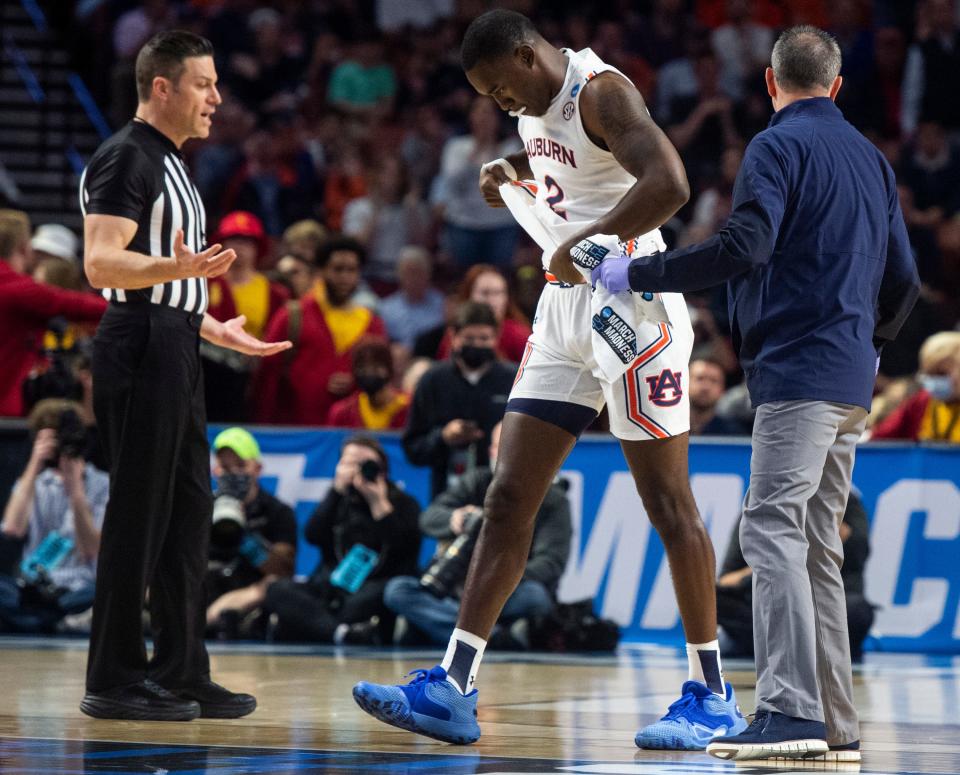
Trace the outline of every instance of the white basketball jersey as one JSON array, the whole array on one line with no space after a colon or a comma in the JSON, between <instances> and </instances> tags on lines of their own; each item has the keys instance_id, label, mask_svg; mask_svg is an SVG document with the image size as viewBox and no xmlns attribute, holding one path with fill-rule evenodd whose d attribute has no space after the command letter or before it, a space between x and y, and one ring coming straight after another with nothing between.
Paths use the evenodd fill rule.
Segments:
<instances>
[{"instance_id":1,"label":"white basketball jersey","mask_svg":"<svg viewBox=\"0 0 960 775\"><path fill-rule=\"evenodd\" d=\"M598 147L587 134L580 117L579 97L585 84L601 72L614 72L625 78L621 72L603 62L590 48L578 52L562 49L569 61L563 86L542 116L523 116L519 118L518 129L537 183L537 197L539 204L547 206L562 217L570 226L570 233L608 213L637 181L616 160L611 152ZM658 228L647 235L634 235L660 238Z\"/></svg>"}]
</instances>

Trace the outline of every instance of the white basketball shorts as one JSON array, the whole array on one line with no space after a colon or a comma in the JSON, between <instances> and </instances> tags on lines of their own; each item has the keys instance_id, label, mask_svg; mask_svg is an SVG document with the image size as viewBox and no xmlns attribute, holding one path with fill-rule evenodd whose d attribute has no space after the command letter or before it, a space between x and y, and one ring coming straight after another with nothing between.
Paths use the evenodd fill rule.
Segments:
<instances>
[{"instance_id":1,"label":"white basketball shorts","mask_svg":"<svg viewBox=\"0 0 960 775\"><path fill-rule=\"evenodd\" d=\"M688 369L693 343L693 331L682 294L668 293L662 295L671 323L642 323L637 331L638 356L621 378L611 383L592 374L595 363L591 342L591 290L588 284L569 286L551 283L545 287L539 302L531 334L509 399L535 399L573 404L599 411L607 403L611 433L620 440L664 439L689 431Z\"/></svg>"}]
</instances>

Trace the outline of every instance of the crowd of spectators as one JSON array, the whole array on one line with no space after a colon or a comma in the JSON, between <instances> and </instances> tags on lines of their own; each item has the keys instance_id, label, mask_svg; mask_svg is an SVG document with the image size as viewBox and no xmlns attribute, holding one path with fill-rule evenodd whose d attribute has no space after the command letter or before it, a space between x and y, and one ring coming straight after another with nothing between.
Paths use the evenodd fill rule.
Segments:
<instances>
[{"instance_id":1,"label":"crowd of spectators","mask_svg":"<svg viewBox=\"0 0 960 775\"><path fill-rule=\"evenodd\" d=\"M203 351L209 416L214 421L402 428L424 362L449 359L455 310L468 300L491 305L497 321L496 354L505 361L519 362L543 280L537 253L506 211L486 207L476 184L481 163L520 148L513 122L472 91L458 64L458 44L465 24L492 3L476 0L395 3L384 0L285 2L178 0L118 1L75 5L74 37L112 41L83 63L95 95L117 127L136 109L131 66L139 47L159 29L180 25L213 40L223 99L209 139L184 148L213 225L210 238L236 250L239 258L226 276L210 284L210 312L222 318L244 313L250 333L294 340L294 351L262 364L206 344ZM847 117L880 147L898 172L901 199L924 285L923 296L900 338L883 353L877 390L885 409L917 371L920 346L928 336L960 325L960 116L951 95L960 92L960 7L954 0L923 0L911 5L888 0L626 0L588 9L570 3L515 0L497 3L529 14L550 41L577 49L589 46L636 82L655 118L681 152L693 190L689 203L663 228L669 245L697 242L724 223L745 143L766 125L772 110L761 77L778 30L790 24L811 22L831 31L842 44L844 85L838 100ZM731 349L724 292L716 289L687 296L696 331L697 386L696 429L703 433L750 431L739 367ZM23 235L4 238L5 267L20 267L41 283L82 290L77 236L54 223L37 228L32 257ZM18 385L42 363L38 341L4 328L0 349L23 349L0 394L0 413L25 415ZM28 302L12 310L20 330L28 317L73 316L70 335L88 333L100 302L37 304L31 290ZM389 383L371 391L375 384L374 370L386 375Z\"/></svg>"},{"instance_id":2,"label":"crowd of spectators","mask_svg":"<svg viewBox=\"0 0 960 775\"><path fill-rule=\"evenodd\" d=\"M118 128L134 113L133 60L141 45L157 30L183 26L213 40L223 99L209 139L183 149L207 207L210 237L239 255L228 274L210 283L210 312L221 320L244 314L248 331L271 340L290 339L294 349L261 363L204 343L202 351L209 418L217 422L332 426L370 431L401 429L408 460L432 470L432 495L439 498L469 473L489 471L491 440L524 349L543 281L539 253L505 211L486 207L476 187L480 164L520 148L513 122L472 91L459 66L458 45L465 24L492 4L481 0L326 0L263 2L252 0L117 1L75 4L75 42L111 40L79 63L103 109ZM807 21L830 30L842 44L844 85L837 101L848 119L880 147L898 173L901 202L923 282L922 297L899 338L882 353L869 436L960 443L960 102L960 5L952 0L616 0L591 8L563 1L514 0L495 4L527 12L550 41L576 49L589 46L637 83L653 116L681 153L691 185L691 200L663 229L668 246L698 242L725 222L745 145L772 115L762 76L778 29ZM390 483L384 452L367 439L347 446L334 490L308 525L307 540L324 548L324 562L306 584L291 580L296 538L287 514L255 485L259 455L238 440L217 448L218 477L246 477L249 488L238 500L288 527L262 533L242 574L210 595L211 631L235 633L248 610L274 610L274 631L305 634L296 613L311 610L318 640L383 638L390 617L416 600L417 507ZM37 425L44 398L70 399L89 441L88 459L97 461L87 342L106 303L84 283L80 237L57 223L36 226L9 201L0 223L0 416L33 416L34 452L11 499L21 510L4 518L3 533L26 542L25 487L53 504L53 479L76 524L70 586L83 575L98 527L96 505L77 464L47 462L50 430ZM687 296L696 337L689 375L693 434L747 435L753 418L730 337L724 290L717 288ZM393 530L409 551L376 572L378 606L344 607L343 589L330 579L350 554L351 545L329 543L337 519L356 532ZM471 490L463 503L419 520L428 535L456 538L453 517L480 497ZM365 461L377 462L380 477L366 481L358 472Z\"/></svg>"}]
</instances>

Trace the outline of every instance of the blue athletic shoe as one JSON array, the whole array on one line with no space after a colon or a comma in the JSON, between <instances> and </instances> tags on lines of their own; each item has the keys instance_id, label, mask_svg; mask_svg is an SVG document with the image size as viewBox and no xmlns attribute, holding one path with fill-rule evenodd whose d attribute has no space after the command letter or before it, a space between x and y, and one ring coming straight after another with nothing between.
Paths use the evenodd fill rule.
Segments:
<instances>
[{"instance_id":1,"label":"blue athletic shoe","mask_svg":"<svg viewBox=\"0 0 960 775\"><path fill-rule=\"evenodd\" d=\"M742 761L777 758L800 759L819 756L829 753L829 747L826 741L826 728L824 722L788 716L777 712L758 711L749 727L742 733L719 736L707 745L707 753L720 759Z\"/></svg>"},{"instance_id":2,"label":"blue athletic shoe","mask_svg":"<svg viewBox=\"0 0 960 775\"><path fill-rule=\"evenodd\" d=\"M640 730L635 737L635 743L639 748L665 750L704 750L712 739L718 735L737 734L748 727L737 705L734 690L730 684L726 683L726 699L714 693L704 684L696 681L686 681L683 685L680 699L670 705L666 714L659 721Z\"/></svg>"},{"instance_id":3,"label":"blue athletic shoe","mask_svg":"<svg viewBox=\"0 0 960 775\"><path fill-rule=\"evenodd\" d=\"M360 682L353 689L353 698L365 712L390 725L446 742L464 745L476 742L481 733L477 718L477 689L464 696L447 678L443 667L436 666L429 670L417 670L407 674L416 676L407 685L380 685Z\"/></svg>"}]
</instances>

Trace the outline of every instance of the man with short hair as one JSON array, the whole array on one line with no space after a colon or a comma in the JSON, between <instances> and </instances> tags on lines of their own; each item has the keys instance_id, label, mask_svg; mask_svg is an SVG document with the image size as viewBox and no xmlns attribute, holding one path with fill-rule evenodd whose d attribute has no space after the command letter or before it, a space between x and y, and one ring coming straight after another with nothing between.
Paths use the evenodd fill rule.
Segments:
<instances>
[{"instance_id":1,"label":"man with short hair","mask_svg":"<svg viewBox=\"0 0 960 775\"><path fill-rule=\"evenodd\" d=\"M711 357L699 357L692 360L689 367L690 422L692 435L739 435L747 433L748 429L734 419L717 415L716 407L725 390L725 381L726 377L722 364Z\"/></svg>"},{"instance_id":2,"label":"man with short hair","mask_svg":"<svg viewBox=\"0 0 960 775\"><path fill-rule=\"evenodd\" d=\"M432 266L429 254L425 249L417 246L405 246L400 252L397 261L397 277L399 289L380 303L378 310L383 319L391 341L397 342L412 351L417 337L430 330L443 324L445 304L443 295L431 285Z\"/></svg>"},{"instance_id":3,"label":"man with short hair","mask_svg":"<svg viewBox=\"0 0 960 775\"><path fill-rule=\"evenodd\" d=\"M350 237L335 236L320 245L317 260L317 279L310 292L296 303L280 308L270 321L265 338L270 341L290 338L294 343L294 349L286 358L263 362L255 381L255 417L259 423L310 425L325 425L332 404L354 392L356 386L351 371L352 351L363 336L385 334L383 321L368 308L355 302L354 295L359 287L365 252L361 244Z\"/></svg>"},{"instance_id":4,"label":"man with short hair","mask_svg":"<svg viewBox=\"0 0 960 775\"><path fill-rule=\"evenodd\" d=\"M344 440L331 487L304 527L304 540L320 549L320 561L307 581L278 580L267 589L267 607L277 619L276 639L359 644L381 643L383 631L392 631L392 620L383 602L383 590L390 578L415 572L421 539L417 524L420 508L417 501L398 487L390 478L389 459L381 444L373 436L355 435Z\"/></svg>"},{"instance_id":5,"label":"man with short hair","mask_svg":"<svg viewBox=\"0 0 960 775\"><path fill-rule=\"evenodd\" d=\"M757 715L747 731L713 739L706 751L722 759L819 757L841 762L860 761L858 719L854 704L844 591L840 569L844 552L838 527L848 499L856 446L870 407L880 347L895 338L919 294L919 281L898 199L895 175L879 150L847 123L833 102L840 88L841 52L835 38L816 28L802 25L784 31L775 45L765 81L775 110L768 129L758 134L748 146L734 187L732 213L720 233L699 244L638 259L606 259L593 273L593 280L611 291L693 291L728 281L733 333L756 412L750 482L740 529L743 556L753 571L753 602L757 682Z\"/></svg>"},{"instance_id":6,"label":"man with short hair","mask_svg":"<svg viewBox=\"0 0 960 775\"><path fill-rule=\"evenodd\" d=\"M498 360L496 356L497 324L493 311L487 304L467 302L457 311L452 327L452 359L434 364L421 378L414 394L403 442L404 451L412 464L431 467L431 497L437 497L460 476L479 466L488 465L488 453L492 429L502 420L509 393L516 374L516 365Z\"/></svg>"},{"instance_id":7,"label":"man with short hair","mask_svg":"<svg viewBox=\"0 0 960 775\"><path fill-rule=\"evenodd\" d=\"M154 36L139 52L135 67L139 102L135 118L96 150L81 178L80 202L84 217L84 265L88 279L111 302L95 336L92 363L95 413L105 455L110 467L111 491L102 532L83 712L98 718L185 721L199 717L232 718L250 714L257 705L252 695L233 693L213 682L204 641L205 609L203 593L212 507L209 451L199 351L200 339L249 355L264 356L284 351L290 343L265 344L244 331L242 316L224 323L207 314L207 279L226 273L236 256L219 245L206 246L206 214L179 150L186 140L207 137L220 98L211 43L191 33L171 30ZM148 662L140 618L148 586L154 654Z\"/></svg>"}]
</instances>

